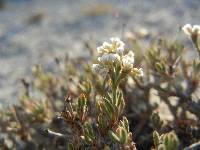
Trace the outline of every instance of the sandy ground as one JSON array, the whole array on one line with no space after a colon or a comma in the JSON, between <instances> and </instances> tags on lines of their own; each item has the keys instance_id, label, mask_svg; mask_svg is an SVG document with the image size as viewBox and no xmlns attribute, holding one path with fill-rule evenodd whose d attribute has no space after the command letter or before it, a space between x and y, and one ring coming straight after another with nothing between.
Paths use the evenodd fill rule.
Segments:
<instances>
[{"instance_id":1,"label":"sandy ground","mask_svg":"<svg viewBox=\"0 0 200 150\"><path fill-rule=\"evenodd\" d=\"M183 35L179 30L179 27L186 23L200 24L200 0L98 0L16 0L7 0L4 9L0 10L0 103L5 103L6 104L17 101L18 92L21 87L19 82L22 77L30 74L31 68L32 65L40 63L50 65L53 63L53 57L68 52L71 57L84 54L83 40L91 40L97 43L112 36L120 36L122 24L126 24L125 31L136 31L141 28L146 28L153 34L168 36L182 39Z\"/></svg>"}]
</instances>

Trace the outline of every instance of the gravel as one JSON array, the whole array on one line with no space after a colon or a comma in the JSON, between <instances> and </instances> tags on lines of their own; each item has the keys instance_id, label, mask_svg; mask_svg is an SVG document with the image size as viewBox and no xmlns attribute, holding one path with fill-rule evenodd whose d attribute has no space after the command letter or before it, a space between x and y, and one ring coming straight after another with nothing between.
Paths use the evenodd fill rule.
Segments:
<instances>
[{"instance_id":1,"label":"gravel","mask_svg":"<svg viewBox=\"0 0 200 150\"><path fill-rule=\"evenodd\" d=\"M20 79L26 76L30 75L32 65L40 63L46 65L51 65L53 62L53 57L62 55L68 52L71 57L84 54L84 50L83 41L90 40L94 42L98 45L98 42L106 39L112 36L121 36L122 24L126 24L125 31L131 31L136 32L141 28L146 28L151 34L156 35L183 39L185 38L179 30L180 27L186 23L199 24L200 16L200 0L98 0L15 0L5 0L5 4L4 8L0 10L0 104L8 104L17 102L19 90L21 89Z\"/></svg>"}]
</instances>

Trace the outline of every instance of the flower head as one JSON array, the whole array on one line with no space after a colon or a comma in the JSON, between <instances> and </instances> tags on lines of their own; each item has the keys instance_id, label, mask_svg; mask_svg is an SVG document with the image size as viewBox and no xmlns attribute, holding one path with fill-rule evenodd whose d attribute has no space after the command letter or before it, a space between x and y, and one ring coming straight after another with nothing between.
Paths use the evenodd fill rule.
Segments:
<instances>
[{"instance_id":1,"label":"flower head","mask_svg":"<svg viewBox=\"0 0 200 150\"><path fill-rule=\"evenodd\" d=\"M190 36L196 35L200 35L200 25L194 25L192 26L191 24L187 24L183 26L182 29L184 32L186 34Z\"/></svg>"},{"instance_id":2,"label":"flower head","mask_svg":"<svg viewBox=\"0 0 200 150\"><path fill-rule=\"evenodd\" d=\"M109 54L103 54L100 58L99 56L98 61L104 64L109 64L120 61L120 56L117 54L111 53L107 53Z\"/></svg>"},{"instance_id":3,"label":"flower head","mask_svg":"<svg viewBox=\"0 0 200 150\"><path fill-rule=\"evenodd\" d=\"M124 51L124 46L125 46L124 42L119 39L118 37L113 37L115 38L110 38L111 43L107 42L104 42L101 46L97 48L97 51L99 55L98 60L98 64L93 64L93 66L92 67L94 72L102 74L100 73L103 73L104 74L109 72L109 70L112 70L115 65L120 66L122 72L126 73L127 74L130 72L134 72L134 74L138 76L142 76L143 74L143 73L142 69L140 69L134 68L134 54L132 51L128 51L126 54Z\"/></svg>"},{"instance_id":4,"label":"flower head","mask_svg":"<svg viewBox=\"0 0 200 150\"><path fill-rule=\"evenodd\" d=\"M92 71L96 73L101 74L103 76L104 76L108 73L108 69L103 67L104 66L102 66L98 64L93 64L92 67Z\"/></svg>"},{"instance_id":5,"label":"flower head","mask_svg":"<svg viewBox=\"0 0 200 150\"><path fill-rule=\"evenodd\" d=\"M134 60L134 53L131 51L129 51L126 55L122 56L122 63L124 70L131 70L133 68Z\"/></svg>"},{"instance_id":6,"label":"flower head","mask_svg":"<svg viewBox=\"0 0 200 150\"><path fill-rule=\"evenodd\" d=\"M143 70L142 68L138 69L139 68L133 68L131 72L134 76L143 76L144 75Z\"/></svg>"},{"instance_id":7,"label":"flower head","mask_svg":"<svg viewBox=\"0 0 200 150\"><path fill-rule=\"evenodd\" d=\"M185 33L186 34L190 37L199 54L199 58L200 56L200 46L198 42L198 38L200 34L200 25L193 25L193 26L190 24L186 24L186 25L182 27L182 29Z\"/></svg>"},{"instance_id":8,"label":"flower head","mask_svg":"<svg viewBox=\"0 0 200 150\"><path fill-rule=\"evenodd\" d=\"M115 53L117 52L118 54L122 54L124 50L124 45L125 45L123 41L122 41L117 37L114 37L110 38L111 43L105 42L101 45L103 46L97 47L97 51L99 55L102 55L106 53L108 54L109 53Z\"/></svg>"},{"instance_id":9,"label":"flower head","mask_svg":"<svg viewBox=\"0 0 200 150\"><path fill-rule=\"evenodd\" d=\"M98 64L93 64L92 67L93 72L99 72L102 68L103 67Z\"/></svg>"}]
</instances>

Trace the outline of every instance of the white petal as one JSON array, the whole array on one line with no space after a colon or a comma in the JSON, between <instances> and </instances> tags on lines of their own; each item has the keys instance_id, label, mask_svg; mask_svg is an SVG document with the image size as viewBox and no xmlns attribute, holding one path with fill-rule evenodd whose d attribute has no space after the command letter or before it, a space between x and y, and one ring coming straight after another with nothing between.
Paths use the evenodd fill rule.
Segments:
<instances>
[{"instance_id":1,"label":"white petal","mask_svg":"<svg viewBox=\"0 0 200 150\"><path fill-rule=\"evenodd\" d=\"M101 46L97 47L97 52L100 54L104 53L103 52L103 48L104 47Z\"/></svg>"},{"instance_id":2,"label":"white petal","mask_svg":"<svg viewBox=\"0 0 200 150\"><path fill-rule=\"evenodd\" d=\"M126 70L131 70L133 67L133 63L125 59L122 60L123 65L123 69Z\"/></svg>"},{"instance_id":3,"label":"white petal","mask_svg":"<svg viewBox=\"0 0 200 150\"><path fill-rule=\"evenodd\" d=\"M143 70L142 68L138 69L139 68L133 68L133 69L132 71L134 75L139 76L143 76L144 75Z\"/></svg>"},{"instance_id":4,"label":"white petal","mask_svg":"<svg viewBox=\"0 0 200 150\"><path fill-rule=\"evenodd\" d=\"M187 24L183 26L182 29L183 30L185 34L190 35L192 34L192 25L191 24Z\"/></svg>"},{"instance_id":5,"label":"white petal","mask_svg":"<svg viewBox=\"0 0 200 150\"><path fill-rule=\"evenodd\" d=\"M117 48L116 52L120 55L122 55L124 51L124 48L120 47L118 48Z\"/></svg>"},{"instance_id":6,"label":"white petal","mask_svg":"<svg viewBox=\"0 0 200 150\"><path fill-rule=\"evenodd\" d=\"M132 58L134 58L134 53L131 51L129 51L127 55Z\"/></svg>"},{"instance_id":7,"label":"white petal","mask_svg":"<svg viewBox=\"0 0 200 150\"><path fill-rule=\"evenodd\" d=\"M120 47L124 48L125 44L123 41L120 41L115 44L119 47Z\"/></svg>"},{"instance_id":8,"label":"white petal","mask_svg":"<svg viewBox=\"0 0 200 150\"><path fill-rule=\"evenodd\" d=\"M127 54L122 57L122 62L124 60L128 61L133 64L134 62L134 53L131 51L130 50Z\"/></svg>"},{"instance_id":9,"label":"white petal","mask_svg":"<svg viewBox=\"0 0 200 150\"><path fill-rule=\"evenodd\" d=\"M106 42L104 42L103 45L104 48L108 48L112 46L110 43Z\"/></svg>"},{"instance_id":10,"label":"white petal","mask_svg":"<svg viewBox=\"0 0 200 150\"><path fill-rule=\"evenodd\" d=\"M114 54L110 53L111 54L105 54L97 59L99 60L99 61L103 63L107 63L118 62L120 60L120 56L118 54Z\"/></svg>"},{"instance_id":11,"label":"white petal","mask_svg":"<svg viewBox=\"0 0 200 150\"><path fill-rule=\"evenodd\" d=\"M140 76L144 76L144 73L142 68L139 69L140 75Z\"/></svg>"},{"instance_id":12,"label":"white petal","mask_svg":"<svg viewBox=\"0 0 200 150\"><path fill-rule=\"evenodd\" d=\"M120 38L116 37L112 37L110 38L111 42L116 42L121 41Z\"/></svg>"},{"instance_id":13,"label":"white petal","mask_svg":"<svg viewBox=\"0 0 200 150\"><path fill-rule=\"evenodd\" d=\"M194 25L192 29L192 32L198 34L200 34L200 25Z\"/></svg>"},{"instance_id":14,"label":"white petal","mask_svg":"<svg viewBox=\"0 0 200 150\"><path fill-rule=\"evenodd\" d=\"M92 67L92 71L98 73L100 71L101 67L99 64L93 64Z\"/></svg>"}]
</instances>

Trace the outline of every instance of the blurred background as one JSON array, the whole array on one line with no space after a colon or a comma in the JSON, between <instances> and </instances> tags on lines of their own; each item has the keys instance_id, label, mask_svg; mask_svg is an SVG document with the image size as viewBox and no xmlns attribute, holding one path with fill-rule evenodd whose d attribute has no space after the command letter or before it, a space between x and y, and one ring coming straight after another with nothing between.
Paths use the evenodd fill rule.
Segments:
<instances>
[{"instance_id":1,"label":"blurred background","mask_svg":"<svg viewBox=\"0 0 200 150\"><path fill-rule=\"evenodd\" d=\"M183 39L183 35L179 28L186 23L199 24L200 18L200 0L0 0L0 104L9 104L17 101L19 89L21 88L20 79L31 74L31 67L35 64L42 64L51 67L54 62L54 57L68 53L70 57L75 57L79 55L85 55L84 41L90 41L97 45L99 41L102 41L112 36L117 36L121 37L123 33L129 33L144 32L149 34L153 37L157 36L171 37L175 39Z\"/></svg>"}]
</instances>

